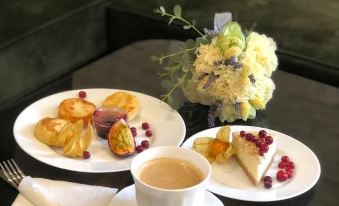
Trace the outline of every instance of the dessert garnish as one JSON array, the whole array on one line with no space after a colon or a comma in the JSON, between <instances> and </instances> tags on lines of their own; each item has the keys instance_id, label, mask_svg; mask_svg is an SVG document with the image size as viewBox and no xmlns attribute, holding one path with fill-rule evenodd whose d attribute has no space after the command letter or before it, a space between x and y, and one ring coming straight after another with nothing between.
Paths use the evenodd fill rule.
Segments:
<instances>
[{"instance_id":1,"label":"dessert garnish","mask_svg":"<svg viewBox=\"0 0 339 206\"><path fill-rule=\"evenodd\" d=\"M83 99L86 98L87 94L85 91L79 91L78 96Z\"/></svg>"},{"instance_id":2,"label":"dessert garnish","mask_svg":"<svg viewBox=\"0 0 339 206\"><path fill-rule=\"evenodd\" d=\"M285 155L286 156L282 156L278 164L278 166L279 170L276 173L276 178L278 182L283 182L291 178L292 178L295 166L294 162L290 161L289 157ZM266 176L263 178L264 186L264 187L268 189L272 187L273 180L272 179L270 176Z\"/></svg>"},{"instance_id":3,"label":"dessert garnish","mask_svg":"<svg viewBox=\"0 0 339 206\"><path fill-rule=\"evenodd\" d=\"M292 177L293 175L294 169L295 167L294 162L290 161L289 157L287 156L282 156L280 162L278 163L278 167L280 170L276 173L276 177L279 182L283 182Z\"/></svg>"},{"instance_id":4,"label":"dessert garnish","mask_svg":"<svg viewBox=\"0 0 339 206\"><path fill-rule=\"evenodd\" d=\"M216 138L210 137L200 137L194 140L193 146L193 150L197 151L208 159L210 163L212 163L216 161L218 163L223 163L227 161L235 152L234 148L229 141L230 133L230 127L228 126L222 126L218 131L216 135Z\"/></svg>"},{"instance_id":5,"label":"dessert garnish","mask_svg":"<svg viewBox=\"0 0 339 206\"><path fill-rule=\"evenodd\" d=\"M142 123L142 128L145 130L149 129L149 124L147 122L143 122L145 123Z\"/></svg>"},{"instance_id":6,"label":"dessert garnish","mask_svg":"<svg viewBox=\"0 0 339 206\"><path fill-rule=\"evenodd\" d=\"M153 135L152 130L148 129L147 129L145 133L145 134L147 137L151 137Z\"/></svg>"},{"instance_id":7,"label":"dessert garnish","mask_svg":"<svg viewBox=\"0 0 339 206\"><path fill-rule=\"evenodd\" d=\"M83 158L85 159L89 159L91 154L89 153L91 152L85 151L83 153Z\"/></svg>"}]
</instances>

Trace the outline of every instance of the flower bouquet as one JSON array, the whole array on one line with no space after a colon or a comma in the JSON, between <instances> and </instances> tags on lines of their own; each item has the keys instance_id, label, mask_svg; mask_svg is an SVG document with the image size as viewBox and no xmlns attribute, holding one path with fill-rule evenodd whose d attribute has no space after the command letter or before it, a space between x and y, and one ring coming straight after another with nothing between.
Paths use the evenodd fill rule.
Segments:
<instances>
[{"instance_id":1,"label":"flower bouquet","mask_svg":"<svg viewBox=\"0 0 339 206\"><path fill-rule=\"evenodd\" d=\"M181 15L182 9L178 5L173 8L173 14L167 13L164 7L155 10L156 13L169 17L169 24L176 20L183 23L183 29L192 29L196 31L199 36L195 40L189 39L182 43L180 51L156 58L160 64L167 64L161 74L162 84L169 92L161 97L174 108L177 109L180 105L173 96L175 90L180 89L188 100L193 103L199 103L205 105L209 105L208 120L209 126L213 127L217 116L221 122L227 121L230 122L240 119L245 120L255 118L257 110L265 109L267 102L272 98L272 94L275 87L274 83L271 78L272 72L276 69L278 64L277 57L275 53L276 45L273 39L261 34L251 31L247 32L243 32L240 26L237 22L232 22L232 18L230 13L220 13L215 15L214 24L214 30L204 29L203 33L195 27L195 22L184 19Z\"/></svg>"}]
</instances>

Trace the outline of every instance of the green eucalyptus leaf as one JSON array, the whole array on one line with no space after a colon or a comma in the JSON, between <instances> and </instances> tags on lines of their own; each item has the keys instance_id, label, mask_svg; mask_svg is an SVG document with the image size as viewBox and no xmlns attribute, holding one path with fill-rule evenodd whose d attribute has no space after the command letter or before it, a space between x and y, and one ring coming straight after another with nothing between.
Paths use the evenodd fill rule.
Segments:
<instances>
[{"instance_id":1,"label":"green eucalyptus leaf","mask_svg":"<svg viewBox=\"0 0 339 206\"><path fill-rule=\"evenodd\" d=\"M192 39L189 39L185 41L186 48L188 49L192 48L196 46L196 42Z\"/></svg>"},{"instance_id":2,"label":"green eucalyptus leaf","mask_svg":"<svg viewBox=\"0 0 339 206\"><path fill-rule=\"evenodd\" d=\"M176 5L173 10L175 16L177 17L181 17L181 12L182 10L180 6L178 5Z\"/></svg>"},{"instance_id":3,"label":"green eucalyptus leaf","mask_svg":"<svg viewBox=\"0 0 339 206\"><path fill-rule=\"evenodd\" d=\"M191 28L191 26L189 25L185 25L184 24L183 29L187 30Z\"/></svg>"},{"instance_id":4,"label":"green eucalyptus leaf","mask_svg":"<svg viewBox=\"0 0 339 206\"><path fill-rule=\"evenodd\" d=\"M165 79L161 81L161 86L166 89L170 89L174 87L175 86L173 82L172 81L168 79Z\"/></svg>"},{"instance_id":5,"label":"green eucalyptus leaf","mask_svg":"<svg viewBox=\"0 0 339 206\"><path fill-rule=\"evenodd\" d=\"M196 38L196 46L200 46L202 43L204 45L209 43L209 41L205 38L201 37L197 37L199 38Z\"/></svg>"},{"instance_id":6,"label":"green eucalyptus leaf","mask_svg":"<svg viewBox=\"0 0 339 206\"><path fill-rule=\"evenodd\" d=\"M164 7L163 6L159 6L161 7L159 8L161 12L165 12L164 13L166 12Z\"/></svg>"},{"instance_id":7,"label":"green eucalyptus leaf","mask_svg":"<svg viewBox=\"0 0 339 206\"><path fill-rule=\"evenodd\" d=\"M173 96L168 96L167 101L167 102L172 108L173 109L178 110L180 108L180 104L178 100L177 99L172 97Z\"/></svg>"}]
</instances>

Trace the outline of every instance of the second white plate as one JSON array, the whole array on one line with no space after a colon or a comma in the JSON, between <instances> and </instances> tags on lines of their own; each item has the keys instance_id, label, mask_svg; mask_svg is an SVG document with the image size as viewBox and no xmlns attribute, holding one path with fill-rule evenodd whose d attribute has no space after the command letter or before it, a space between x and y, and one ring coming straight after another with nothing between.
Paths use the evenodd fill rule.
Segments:
<instances>
[{"instance_id":1,"label":"second white plate","mask_svg":"<svg viewBox=\"0 0 339 206\"><path fill-rule=\"evenodd\" d=\"M291 198L300 195L313 187L318 180L321 172L320 164L315 154L306 146L297 140L285 134L269 129L249 126L231 126L231 131L239 131L243 130L248 131L258 131L264 129L269 133L275 136L277 143L277 151L273 163L266 174L273 177L273 187L269 189L265 189L263 185L255 187L251 182L233 157L227 163L221 164L212 164L212 174L209 182L207 186L208 190L219 195L235 199L260 202L281 200ZM285 182L279 182L275 179L275 175L278 169L278 162L283 155L289 156L296 166L293 177ZM214 128L202 131L192 136L183 143L182 147L191 148L195 139L199 137L215 137L216 134L219 128Z\"/></svg>"}]
</instances>

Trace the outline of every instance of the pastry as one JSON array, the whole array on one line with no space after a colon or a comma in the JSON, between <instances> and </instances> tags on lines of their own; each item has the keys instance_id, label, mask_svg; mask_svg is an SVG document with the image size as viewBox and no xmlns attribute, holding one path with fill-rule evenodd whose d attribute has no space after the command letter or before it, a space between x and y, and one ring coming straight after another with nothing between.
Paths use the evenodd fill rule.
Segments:
<instances>
[{"instance_id":1,"label":"pastry","mask_svg":"<svg viewBox=\"0 0 339 206\"><path fill-rule=\"evenodd\" d=\"M114 108L116 107L122 109L126 112L127 112L128 118L129 121L134 119L140 109L140 104L136 96L132 94L125 92L117 92L107 97L106 98L103 103L102 106L104 108Z\"/></svg>"},{"instance_id":2,"label":"pastry","mask_svg":"<svg viewBox=\"0 0 339 206\"><path fill-rule=\"evenodd\" d=\"M83 99L79 98L69 98L61 102L58 108L58 114L60 118L66 119L72 121L70 122L75 122L79 120L83 120L86 126L90 121L91 121L93 112L96 110L96 106L92 103Z\"/></svg>"},{"instance_id":3,"label":"pastry","mask_svg":"<svg viewBox=\"0 0 339 206\"><path fill-rule=\"evenodd\" d=\"M259 136L258 132L248 132L243 131L239 132L233 132L233 139L232 144L236 150L236 156L237 160L242 167L245 172L254 185L258 185L268 169L273 159L276 152L276 142L271 135L265 135L261 135Z\"/></svg>"},{"instance_id":4,"label":"pastry","mask_svg":"<svg viewBox=\"0 0 339 206\"><path fill-rule=\"evenodd\" d=\"M70 124L71 123L67 120L59 118L53 118L47 117L38 121L38 122L35 127L34 132L34 136L40 141L48 145L54 146L58 146L57 142L59 134L66 125Z\"/></svg>"}]
</instances>

